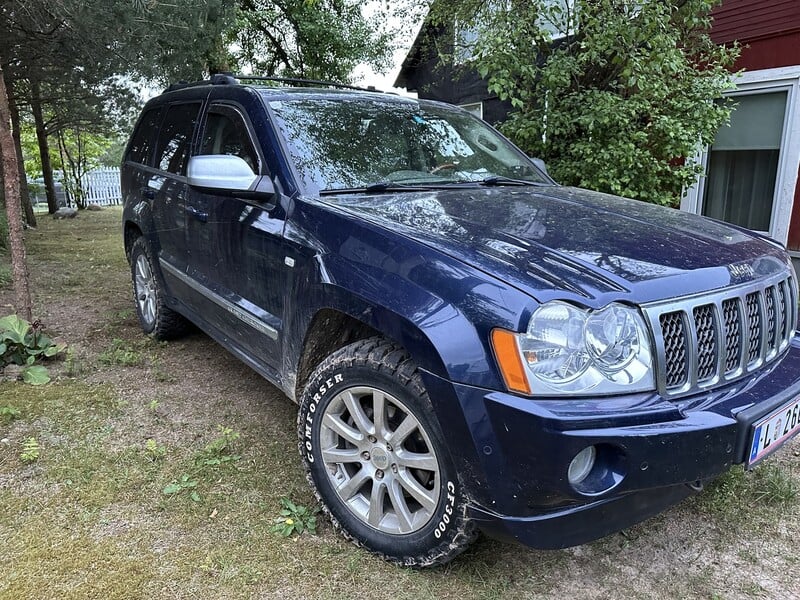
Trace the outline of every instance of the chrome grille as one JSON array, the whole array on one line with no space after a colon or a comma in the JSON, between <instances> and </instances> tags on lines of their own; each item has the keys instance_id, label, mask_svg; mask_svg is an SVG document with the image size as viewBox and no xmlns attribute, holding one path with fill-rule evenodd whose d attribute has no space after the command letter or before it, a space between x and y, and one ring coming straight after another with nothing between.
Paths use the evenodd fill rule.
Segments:
<instances>
[{"instance_id":1,"label":"chrome grille","mask_svg":"<svg viewBox=\"0 0 800 600\"><path fill-rule=\"evenodd\" d=\"M703 296L642 307L656 335L659 391L668 396L681 395L734 380L774 360L787 349L797 323L796 290L793 278L783 276L724 290Z\"/></svg>"}]
</instances>

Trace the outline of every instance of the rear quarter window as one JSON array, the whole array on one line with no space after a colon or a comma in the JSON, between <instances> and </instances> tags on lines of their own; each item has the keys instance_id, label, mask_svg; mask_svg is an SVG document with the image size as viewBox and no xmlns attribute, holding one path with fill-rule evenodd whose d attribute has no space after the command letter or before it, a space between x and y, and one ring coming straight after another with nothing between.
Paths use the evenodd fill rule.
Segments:
<instances>
[{"instance_id":1,"label":"rear quarter window","mask_svg":"<svg viewBox=\"0 0 800 600\"><path fill-rule=\"evenodd\" d=\"M157 134L163 112L162 107L148 109L141 117L131 138L125 160L143 164L150 164Z\"/></svg>"}]
</instances>

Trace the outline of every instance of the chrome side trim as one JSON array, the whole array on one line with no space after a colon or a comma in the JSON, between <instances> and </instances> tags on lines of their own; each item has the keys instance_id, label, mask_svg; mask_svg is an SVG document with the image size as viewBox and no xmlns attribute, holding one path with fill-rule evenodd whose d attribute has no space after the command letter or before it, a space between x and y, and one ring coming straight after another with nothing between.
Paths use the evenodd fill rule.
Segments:
<instances>
[{"instance_id":1,"label":"chrome side trim","mask_svg":"<svg viewBox=\"0 0 800 600\"><path fill-rule=\"evenodd\" d=\"M278 340L278 330L260 320L259 318L203 286L198 282L186 274L182 272L167 262L163 258L159 258L159 262L163 271L178 279L183 283L233 315L247 325L269 337L271 340Z\"/></svg>"}]
</instances>

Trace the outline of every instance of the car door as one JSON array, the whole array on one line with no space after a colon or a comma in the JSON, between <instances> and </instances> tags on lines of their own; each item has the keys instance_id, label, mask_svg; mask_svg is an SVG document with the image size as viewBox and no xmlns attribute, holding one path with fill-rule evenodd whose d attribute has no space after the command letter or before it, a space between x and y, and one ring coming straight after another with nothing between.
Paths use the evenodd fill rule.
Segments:
<instances>
[{"instance_id":1,"label":"car door","mask_svg":"<svg viewBox=\"0 0 800 600\"><path fill-rule=\"evenodd\" d=\"M200 100L169 105L162 123L156 143L154 168L148 169L142 190L143 195L150 199L160 247L159 253L162 269L173 290L176 288L174 278L169 276L176 272L185 273L187 266L186 231L186 200L188 188L186 170L192 142L201 107Z\"/></svg>"},{"instance_id":2,"label":"car door","mask_svg":"<svg viewBox=\"0 0 800 600\"><path fill-rule=\"evenodd\" d=\"M284 263L283 240L284 214L279 206L268 205L256 200L191 190L187 211L187 235L189 274L205 292L196 300L202 303L200 316L223 335L223 341L239 349L263 365L277 370L280 364L279 336L282 329L283 293L287 267ZM241 105L225 101L210 102L204 119L197 155L237 155L247 162L256 174L269 175L248 114Z\"/></svg>"}]
</instances>

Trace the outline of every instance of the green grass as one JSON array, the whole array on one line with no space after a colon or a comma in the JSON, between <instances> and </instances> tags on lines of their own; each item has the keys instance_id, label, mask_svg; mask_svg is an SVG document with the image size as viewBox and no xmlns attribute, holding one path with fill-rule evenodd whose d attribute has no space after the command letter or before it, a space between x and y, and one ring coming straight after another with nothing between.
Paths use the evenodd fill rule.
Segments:
<instances>
[{"instance_id":1,"label":"green grass","mask_svg":"<svg viewBox=\"0 0 800 600\"><path fill-rule=\"evenodd\" d=\"M796 541L800 535L797 484L800 468L796 444L749 474L735 468L699 496L654 519L597 542L571 550L538 551L484 539L447 567L419 572L393 567L344 541L319 514L316 534L285 537L271 530L288 500L312 510L317 506L306 481L296 449L296 406L201 333L163 345L140 335L132 307L128 268L122 251L119 209L109 209L62 222L43 217L37 230L26 233L37 310L53 334L66 336L71 353L51 367L54 383L41 387L0 382L0 445L0 599L37 598L358 598L429 599L759 597L778 589L798 591ZM20 458L27 440L36 439L39 457L27 463ZM0 303L9 303L11 293L0 285Z\"/></svg>"}]
</instances>

